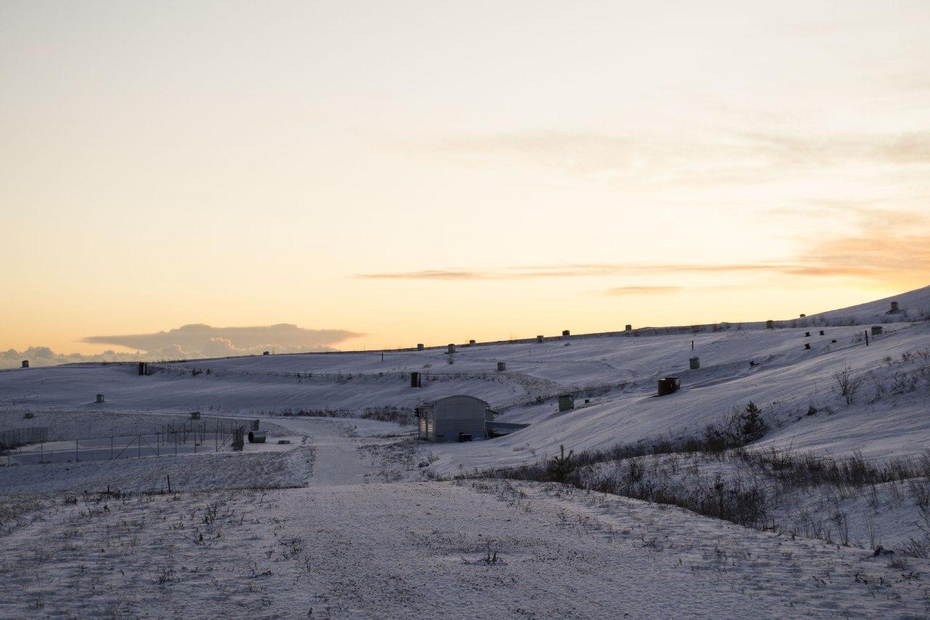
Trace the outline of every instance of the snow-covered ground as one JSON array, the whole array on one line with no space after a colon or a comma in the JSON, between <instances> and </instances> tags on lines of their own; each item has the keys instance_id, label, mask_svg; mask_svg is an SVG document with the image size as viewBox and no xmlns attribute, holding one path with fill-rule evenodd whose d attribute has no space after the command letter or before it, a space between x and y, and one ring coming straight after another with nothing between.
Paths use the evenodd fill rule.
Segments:
<instances>
[{"instance_id":1,"label":"snow-covered ground","mask_svg":"<svg viewBox=\"0 0 930 620\"><path fill-rule=\"evenodd\" d=\"M197 452L171 449L151 457L33 463L23 456L45 446L24 448L0 459L0 532L4 547L0 576L13 594L0 600L0 615L307 616L456 616L469 615L614 617L877 616L920 617L930 613L929 561L901 554L907 542L922 535L920 500L930 482L919 476L862 487L779 491L779 504L768 507L775 533L753 530L670 507L548 483L450 478L479 470L534 463L558 454L560 444L574 452L698 435L754 402L770 430L746 449L759 453L861 458L880 467L895 458L918 464L930 440L930 287L870 304L787 321L653 329L457 347L453 356L440 349L247 357L155 364L149 376L139 376L135 364L96 364L0 371L0 430L44 426L65 455L73 443L129 441L200 411L204 420L260 419L269 443L247 444L241 454L205 440ZM465 393L488 401L502 420L530 425L508 436L465 444L418 444L412 427L360 418L409 413L419 402ZM745 474L744 459L691 457L644 458L646 476L697 487ZM658 378L680 376L682 391L656 398ZM576 409L559 414L557 396L574 393ZM628 472L628 463L604 462L598 471ZM423 388L410 388L409 372L424 372ZM876 544L898 551L893 555L873 555ZM902 311L889 314L892 299Z\"/></svg>"},{"instance_id":2,"label":"snow-covered ground","mask_svg":"<svg viewBox=\"0 0 930 620\"><path fill-rule=\"evenodd\" d=\"M0 603L0 614L6 617L41 616L306 617L422 617L632 617L921 617L927 613L926 560L896 565L865 550L761 532L695 516L683 510L537 484L417 482L412 483L324 486L274 491L259 489L231 492L50 499L5 536L0 571L6 593Z\"/></svg>"}]
</instances>

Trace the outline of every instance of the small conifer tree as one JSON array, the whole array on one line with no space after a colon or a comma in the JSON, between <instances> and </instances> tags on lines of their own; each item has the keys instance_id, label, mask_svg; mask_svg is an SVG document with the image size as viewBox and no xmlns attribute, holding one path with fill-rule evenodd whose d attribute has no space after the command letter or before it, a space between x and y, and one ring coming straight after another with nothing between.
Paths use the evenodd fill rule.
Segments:
<instances>
[{"instance_id":1,"label":"small conifer tree","mask_svg":"<svg viewBox=\"0 0 930 620\"><path fill-rule=\"evenodd\" d=\"M743 439L746 443L754 441L764 436L768 430L767 424L763 418L761 409L751 401L747 405L744 413L742 417L742 433Z\"/></svg>"},{"instance_id":2,"label":"small conifer tree","mask_svg":"<svg viewBox=\"0 0 930 620\"><path fill-rule=\"evenodd\" d=\"M572 460L573 452L571 449L566 456L564 449L564 445L560 445L560 456L553 457L548 466L547 471L551 480L558 482L565 482L575 469L575 465Z\"/></svg>"}]
</instances>

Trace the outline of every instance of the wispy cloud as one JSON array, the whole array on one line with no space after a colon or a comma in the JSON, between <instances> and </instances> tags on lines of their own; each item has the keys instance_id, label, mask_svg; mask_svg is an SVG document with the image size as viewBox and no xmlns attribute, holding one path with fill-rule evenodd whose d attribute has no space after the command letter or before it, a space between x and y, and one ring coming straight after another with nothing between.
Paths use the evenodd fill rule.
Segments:
<instances>
[{"instance_id":1,"label":"wispy cloud","mask_svg":"<svg viewBox=\"0 0 930 620\"><path fill-rule=\"evenodd\" d=\"M752 151L774 164L787 164L809 167L814 166L821 167L851 162L880 163L902 165L930 163L930 132L913 132L909 133L813 136L786 133L756 132L736 132Z\"/></svg>"},{"instance_id":2,"label":"wispy cloud","mask_svg":"<svg viewBox=\"0 0 930 620\"><path fill-rule=\"evenodd\" d=\"M658 295L674 293L682 291L684 287L670 286L625 286L607 289L607 294L620 296L635 295Z\"/></svg>"},{"instance_id":3,"label":"wispy cloud","mask_svg":"<svg viewBox=\"0 0 930 620\"><path fill-rule=\"evenodd\" d=\"M925 286L930 280L930 215L907 210L874 208L867 203L844 203L840 201L827 201L804 211L789 209L770 212L769 216L793 218L802 213L812 216L837 217L841 232L800 238L797 254L788 260L716 264L649 263L597 263L525 265L489 270L450 269L409 272L389 272L364 274L357 277L372 279L442 280L451 282L572 278L668 278L698 276L763 276L817 279L841 279L904 287ZM682 289L678 286L649 286L630 285L608 288L607 293L612 295L647 294L670 294Z\"/></svg>"},{"instance_id":4,"label":"wispy cloud","mask_svg":"<svg viewBox=\"0 0 930 620\"><path fill-rule=\"evenodd\" d=\"M812 242L805 248L800 265L793 271L796 275L817 277L834 276L862 279L885 285L892 284L903 287L922 286L930 282L930 224L925 220L922 226L915 224L912 217L895 223L888 222L835 238Z\"/></svg>"},{"instance_id":5,"label":"wispy cloud","mask_svg":"<svg viewBox=\"0 0 930 620\"><path fill-rule=\"evenodd\" d=\"M803 204L799 204L768 209L759 213L758 216L779 220L794 222L801 220L818 220L825 221L840 218L847 222L851 218L866 217L882 204L882 200L850 200L816 198L804 200Z\"/></svg>"},{"instance_id":6,"label":"wispy cloud","mask_svg":"<svg viewBox=\"0 0 930 620\"><path fill-rule=\"evenodd\" d=\"M356 277L364 279L395 279L418 280L462 280L489 279L493 278L492 274L471 271L459 270L422 270L424 271L406 272L393 272L366 274L360 274Z\"/></svg>"},{"instance_id":7,"label":"wispy cloud","mask_svg":"<svg viewBox=\"0 0 930 620\"><path fill-rule=\"evenodd\" d=\"M586 264L525 266L484 271L450 269L438 271L392 272L361 274L357 277L368 279L445 280L455 281L474 280L504 280L644 276L684 274L716 274L731 273L776 272L793 269L794 265L775 263L722 264L675 264L665 263L643 264L607 263L590 263Z\"/></svg>"},{"instance_id":8,"label":"wispy cloud","mask_svg":"<svg viewBox=\"0 0 930 620\"><path fill-rule=\"evenodd\" d=\"M780 178L789 172L797 173L861 163L903 166L930 164L930 132L814 135L787 131L753 131L740 128L722 128L715 130L683 131L673 135L619 135L546 131L505 133L443 138L406 143L400 146L407 152L445 156L468 165L497 165L503 161L529 162L543 168L560 170L566 173L612 180L634 180L642 184L673 181L697 185L718 184L742 184Z\"/></svg>"}]
</instances>

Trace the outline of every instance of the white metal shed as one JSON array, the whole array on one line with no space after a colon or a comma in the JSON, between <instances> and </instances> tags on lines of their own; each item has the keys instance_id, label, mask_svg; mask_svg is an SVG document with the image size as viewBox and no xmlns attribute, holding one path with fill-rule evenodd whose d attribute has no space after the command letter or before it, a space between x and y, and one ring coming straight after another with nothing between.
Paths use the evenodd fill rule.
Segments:
<instances>
[{"instance_id":1,"label":"white metal shed","mask_svg":"<svg viewBox=\"0 0 930 620\"><path fill-rule=\"evenodd\" d=\"M486 425L490 409L489 404L481 399L465 395L456 395L443 398L431 403L422 404L415 409L419 420L418 438L433 442L448 442L465 441L475 438L485 438L487 434Z\"/></svg>"}]
</instances>

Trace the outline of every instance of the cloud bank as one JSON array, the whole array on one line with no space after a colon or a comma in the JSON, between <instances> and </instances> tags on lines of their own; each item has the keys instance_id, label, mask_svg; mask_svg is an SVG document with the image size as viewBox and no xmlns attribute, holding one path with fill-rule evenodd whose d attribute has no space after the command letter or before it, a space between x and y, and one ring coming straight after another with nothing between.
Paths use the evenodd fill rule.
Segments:
<instances>
[{"instance_id":1,"label":"cloud bank","mask_svg":"<svg viewBox=\"0 0 930 620\"><path fill-rule=\"evenodd\" d=\"M218 328L203 324L190 324L165 332L129 335L95 336L83 338L84 343L117 345L149 352L157 351L176 346L188 351L205 351L211 354L223 355L238 351L250 351L261 348L277 347L302 350L307 349L318 350L360 335L346 330L315 330L300 328L292 324L280 324L269 326Z\"/></svg>"},{"instance_id":2,"label":"cloud bank","mask_svg":"<svg viewBox=\"0 0 930 620\"><path fill-rule=\"evenodd\" d=\"M68 354L57 353L48 347L40 346L33 346L21 351L12 348L6 351L0 352L0 369L20 368L22 361L28 360L30 367L40 367L74 363L128 362L137 361L157 361L154 357L146 355L140 352L132 353L118 353L112 350L108 350L100 354L94 355L84 355L76 353ZM184 355L172 359L188 359Z\"/></svg>"},{"instance_id":3,"label":"cloud bank","mask_svg":"<svg viewBox=\"0 0 930 620\"><path fill-rule=\"evenodd\" d=\"M20 368L23 360L28 360L31 368L72 363L106 362L156 361L234 356L255 355L272 350L276 353L300 353L334 351L333 344L362 335L348 330L315 330L300 328L289 323L270 326L219 328L201 324L192 324L168 331L148 334L93 336L82 339L84 343L115 345L137 350L133 352L118 352L110 350L94 355L56 353L47 347L35 346L22 351L11 349L0 353L0 368Z\"/></svg>"}]
</instances>

